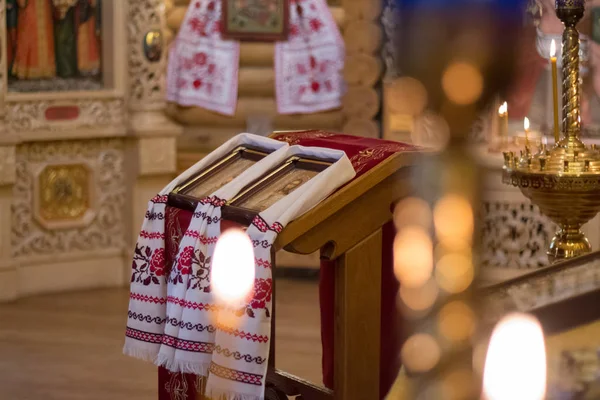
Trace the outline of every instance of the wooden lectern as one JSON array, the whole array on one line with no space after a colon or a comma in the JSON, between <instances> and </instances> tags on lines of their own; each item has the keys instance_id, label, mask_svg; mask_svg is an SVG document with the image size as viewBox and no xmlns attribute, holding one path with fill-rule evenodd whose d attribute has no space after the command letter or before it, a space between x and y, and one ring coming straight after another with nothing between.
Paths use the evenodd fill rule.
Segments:
<instances>
[{"instance_id":1,"label":"wooden lectern","mask_svg":"<svg viewBox=\"0 0 600 400\"><path fill-rule=\"evenodd\" d=\"M385 160L326 199L316 207L288 225L277 238L274 251L282 249L299 254L309 254L319 250L322 258L336 261L335 313L335 379L333 391L317 387L272 368L268 375L266 399L286 399L285 395L302 395L302 399L342 399L346 400L379 399L380 308L382 227L392 219L392 205L410 193L410 169L419 153L396 153ZM270 366L275 366L275 354L273 346L270 356ZM276 323L274 312L273 329Z\"/></svg>"},{"instance_id":2,"label":"wooden lectern","mask_svg":"<svg viewBox=\"0 0 600 400\"><path fill-rule=\"evenodd\" d=\"M265 399L287 400L288 396L301 395L303 399L375 400L380 398L380 361L382 274L382 241L385 237L386 249L391 246L389 228L394 203L409 194L411 169L422 152L413 146L401 143L356 137L321 131L303 131L291 133L275 133L274 138L293 144L334 148L345 151L357 173L356 178L338 190L305 214L287 225L279 235L272 249L272 268L275 268L275 253L282 249L293 253L308 254L320 251L322 258L335 266L335 288L334 301L335 313L333 346L335 353L333 360L334 382L328 382L332 390L317 386L275 369L275 336L276 318L275 299L272 303L271 345ZM180 221L179 231L185 231L196 205L197 197L204 194L192 192L202 178L202 187L212 187L210 182L223 180L215 168L210 167L170 193L165 224ZM222 207L223 219L221 227L236 225L249 226L256 212L238 207L234 200ZM219 163L245 161L249 162L260 156L249 154L255 150L239 149ZM159 370L159 381L174 378L165 376L169 371ZM391 271L391 258L386 264ZM331 291L327 298L331 306ZM328 325L328 339L332 327ZM383 227L388 226L384 237ZM277 289L273 288L273 300ZM188 376L179 379L194 379Z\"/></svg>"}]
</instances>

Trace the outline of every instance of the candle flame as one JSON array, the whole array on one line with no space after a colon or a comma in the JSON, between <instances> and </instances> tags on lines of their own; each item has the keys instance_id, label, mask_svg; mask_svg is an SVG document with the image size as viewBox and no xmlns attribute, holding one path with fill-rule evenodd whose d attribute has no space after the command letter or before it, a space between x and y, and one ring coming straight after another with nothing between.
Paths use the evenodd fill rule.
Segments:
<instances>
[{"instance_id":1,"label":"candle flame","mask_svg":"<svg viewBox=\"0 0 600 400\"><path fill-rule=\"evenodd\" d=\"M499 115L503 115L507 113L507 102L505 102L499 107L498 111Z\"/></svg>"},{"instance_id":2,"label":"candle flame","mask_svg":"<svg viewBox=\"0 0 600 400\"><path fill-rule=\"evenodd\" d=\"M246 233L239 229L229 229L223 233L217 242L213 256L211 271L211 286L218 300L230 304L235 305L239 302L245 300L253 288L254 284L255 271L254 266L254 254L252 242Z\"/></svg>"},{"instance_id":3,"label":"candle flame","mask_svg":"<svg viewBox=\"0 0 600 400\"><path fill-rule=\"evenodd\" d=\"M530 122L527 116L526 118L525 116L524 121L524 129L527 133L529 130L530 126Z\"/></svg>"},{"instance_id":4,"label":"candle flame","mask_svg":"<svg viewBox=\"0 0 600 400\"><path fill-rule=\"evenodd\" d=\"M550 50L550 54L551 58L554 58L556 55L556 44L554 38L551 42Z\"/></svg>"},{"instance_id":5,"label":"candle flame","mask_svg":"<svg viewBox=\"0 0 600 400\"><path fill-rule=\"evenodd\" d=\"M508 315L501 320L495 328L490 341L485 363L483 382L484 399L489 400L544 400L546 385L546 355L543 331L539 323L534 317L524 314L514 313Z\"/></svg>"}]
</instances>

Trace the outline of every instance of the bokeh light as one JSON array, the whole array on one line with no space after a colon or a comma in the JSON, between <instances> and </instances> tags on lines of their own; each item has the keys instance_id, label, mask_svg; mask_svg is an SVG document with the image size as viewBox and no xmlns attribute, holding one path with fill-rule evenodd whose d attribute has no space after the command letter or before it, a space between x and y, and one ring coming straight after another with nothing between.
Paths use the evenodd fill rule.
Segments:
<instances>
[{"instance_id":1,"label":"bokeh light","mask_svg":"<svg viewBox=\"0 0 600 400\"><path fill-rule=\"evenodd\" d=\"M437 284L434 280L431 279L421 286L412 288L402 284L399 290L399 296L405 306L413 311L420 312L427 310L433 306L438 297L439 291Z\"/></svg>"},{"instance_id":2,"label":"bokeh light","mask_svg":"<svg viewBox=\"0 0 600 400\"><path fill-rule=\"evenodd\" d=\"M438 239L451 247L461 246L466 243L471 244L472 240L474 222L472 208L470 203L465 197L454 194L448 194L439 200L435 206L434 211L434 222Z\"/></svg>"},{"instance_id":3,"label":"bokeh light","mask_svg":"<svg viewBox=\"0 0 600 400\"><path fill-rule=\"evenodd\" d=\"M475 316L471 308L464 301L454 301L447 304L440 310L438 318L438 324L440 333L447 339L452 342L461 342L469 339L475 330Z\"/></svg>"},{"instance_id":4,"label":"bokeh light","mask_svg":"<svg viewBox=\"0 0 600 400\"><path fill-rule=\"evenodd\" d=\"M419 333L408 338L402 348L401 355L403 364L412 372L426 372L434 368L439 362L441 355L441 350L437 342L431 335Z\"/></svg>"},{"instance_id":5,"label":"bokeh light","mask_svg":"<svg viewBox=\"0 0 600 400\"><path fill-rule=\"evenodd\" d=\"M433 218L430 206L425 200L414 197L408 197L399 202L394 209L393 218L396 229L399 230L407 226L413 225L422 227L428 229L431 227Z\"/></svg>"},{"instance_id":6,"label":"bokeh light","mask_svg":"<svg viewBox=\"0 0 600 400\"><path fill-rule=\"evenodd\" d=\"M530 315L513 313L504 317L494 329L490 342L486 358L483 381L484 399L489 400L541 400L545 398L546 380L546 355L543 331L538 321Z\"/></svg>"},{"instance_id":7,"label":"bokeh light","mask_svg":"<svg viewBox=\"0 0 600 400\"><path fill-rule=\"evenodd\" d=\"M472 284L474 277L474 272L472 260L470 257L459 253L452 253L443 256L436 264L435 277L440 287L447 292L455 294L465 290Z\"/></svg>"},{"instance_id":8,"label":"bokeh light","mask_svg":"<svg viewBox=\"0 0 600 400\"><path fill-rule=\"evenodd\" d=\"M397 278L402 284L411 287L421 286L431 277L433 269L433 245L430 236L424 228L417 226L408 226L400 230L395 237L393 248L394 262L394 271Z\"/></svg>"},{"instance_id":9,"label":"bokeh light","mask_svg":"<svg viewBox=\"0 0 600 400\"><path fill-rule=\"evenodd\" d=\"M217 299L222 303L235 305L246 299L253 288L255 275L254 260L254 253L251 240L245 232L239 229L229 229L223 233L217 242L213 256L211 271L211 287Z\"/></svg>"},{"instance_id":10,"label":"bokeh light","mask_svg":"<svg viewBox=\"0 0 600 400\"><path fill-rule=\"evenodd\" d=\"M447 98L458 105L468 105L473 103L479 99L483 91L483 78L479 69L472 64L466 62L459 61L451 63L444 72L442 78L442 87Z\"/></svg>"}]
</instances>

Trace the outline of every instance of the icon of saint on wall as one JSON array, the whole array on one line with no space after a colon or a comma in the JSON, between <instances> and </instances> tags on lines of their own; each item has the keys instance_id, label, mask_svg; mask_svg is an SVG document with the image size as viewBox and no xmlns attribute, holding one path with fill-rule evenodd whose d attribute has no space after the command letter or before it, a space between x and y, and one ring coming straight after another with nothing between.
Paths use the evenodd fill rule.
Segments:
<instances>
[{"instance_id":1,"label":"icon of saint on wall","mask_svg":"<svg viewBox=\"0 0 600 400\"><path fill-rule=\"evenodd\" d=\"M101 72L101 0L6 0L7 52L7 67L9 79L9 90L25 92L75 90L102 90Z\"/></svg>"}]
</instances>

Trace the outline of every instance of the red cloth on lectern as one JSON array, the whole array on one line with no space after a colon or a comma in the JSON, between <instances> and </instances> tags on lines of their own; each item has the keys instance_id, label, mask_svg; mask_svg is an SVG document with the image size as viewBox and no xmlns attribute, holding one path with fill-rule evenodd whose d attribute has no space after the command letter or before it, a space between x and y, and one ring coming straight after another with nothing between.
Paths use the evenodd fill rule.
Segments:
<instances>
[{"instance_id":1,"label":"red cloth on lectern","mask_svg":"<svg viewBox=\"0 0 600 400\"><path fill-rule=\"evenodd\" d=\"M383 228L382 250L381 315L380 358L380 397L383 398L388 392L397 376L400 365L399 360L399 353L401 341L401 334L395 306L395 300L398 289L398 284L393 272L392 246L395 233L393 224L390 220ZM315 146L341 150L346 153L356 171L356 179L363 174L393 154L398 152L419 151L417 147L408 144L378 139L366 138L321 131L306 131L285 133L275 136L276 139L285 141L292 145ZM323 383L327 387L333 389L334 379L334 323L335 261L321 260L319 290L320 295L321 323Z\"/></svg>"},{"instance_id":2,"label":"red cloth on lectern","mask_svg":"<svg viewBox=\"0 0 600 400\"><path fill-rule=\"evenodd\" d=\"M395 301L398 285L393 273L392 245L395 233L393 224L389 222L383 228L382 253L381 320L381 331L380 394L383 398L396 378L399 367L399 357L400 335L395 307ZM404 143L346 135L322 131L285 132L274 137L291 145L315 146L341 150L346 153L356 171L355 179L395 153L400 152L419 151L417 147ZM321 264L319 284L321 320L323 382L327 388L333 388L334 376L334 304L335 282L335 261L322 260ZM158 378L159 386L159 400L195 400L201 381L193 374L172 373L159 366ZM181 239L191 220L192 212L167 206L165 218L166 248L166 262L173 262ZM222 220L221 228L224 230L236 224Z\"/></svg>"}]
</instances>

